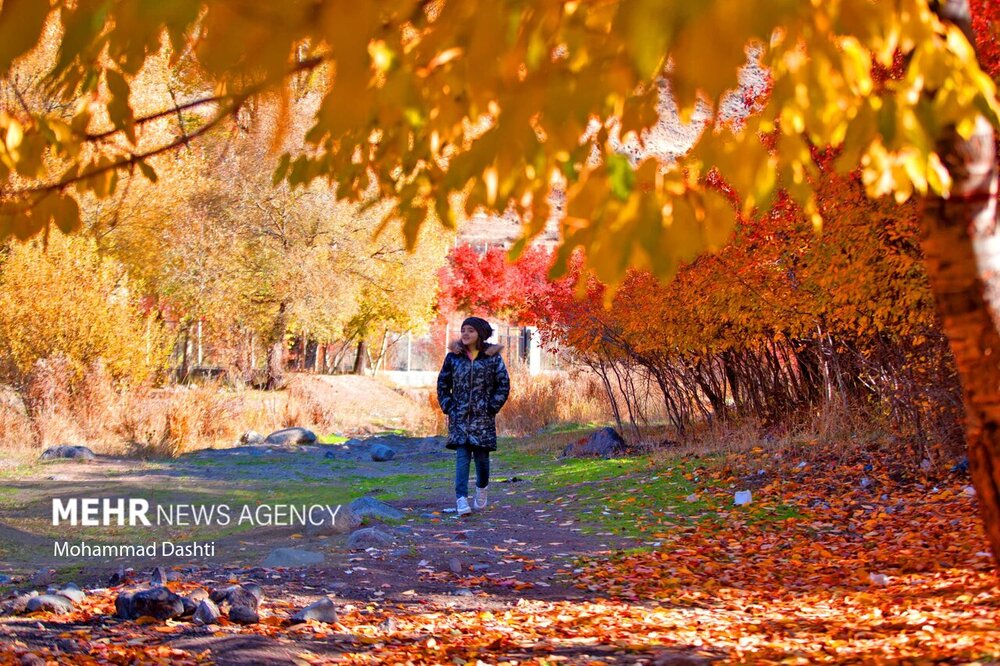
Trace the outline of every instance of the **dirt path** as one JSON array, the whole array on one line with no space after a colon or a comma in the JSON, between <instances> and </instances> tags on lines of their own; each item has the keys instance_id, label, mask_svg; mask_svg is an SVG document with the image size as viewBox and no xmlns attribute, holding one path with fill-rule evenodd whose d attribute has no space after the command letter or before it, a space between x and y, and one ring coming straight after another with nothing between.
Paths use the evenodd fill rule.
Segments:
<instances>
[{"instance_id":1,"label":"dirt path","mask_svg":"<svg viewBox=\"0 0 1000 666\"><path fill-rule=\"evenodd\" d=\"M125 645L145 656L195 661L201 658L220 663L303 663L304 652L315 660L359 659L369 644L429 640L392 623L442 614L496 614L586 600L589 593L574 586L573 569L576 557L606 554L636 542L594 530L572 501L557 490L537 484L534 469L498 456L487 509L459 519L453 512L453 494L449 491L452 454L431 438L396 442L398 454L391 465L371 461L367 453L371 441L357 440L341 446L267 450L267 446L205 452L170 463L155 464L105 459L89 465L50 464L28 477L6 484L17 494L4 518L10 539L29 535L33 547L52 538L31 532L54 489L64 496L128 495L142 488L163 502L192 494L255 493L282 487L284 494L267 502L324 492L339 496L378 495L405 512L404 520L379 526L395 537L395 544L379 549L347 550L346 536L310 537L288 528L263 528L218 538L219 558L191 563L142 561L123 563L135 568L133 579L124 588L100 589L122 562L91 563L62 573L91 591L86 612L62 616L46 614L0 618L0 640L23 651L35 651L63 662L81 660L96 645ZM258 582L264 590L261 625L200 627L184 621L170 626L143 626L113 618L113 601L119 590L146 586L153 564L172 564L179 578L171 585L181 592L199 585L206 588L236 582ZM337 599L342 621L321 631L287 626L289 615L325 594ZM324 563L308 568L275 569L258 566L264 553L276 547L293 547L324 553ZM643 655L634 651L625 658L593 644L562 654L572 663L598 657L607 663L637 663ZM503 650L510 659L523 659L537 648L512 644ZM31 589L26 576L14 580L15 589ZM375 631L376 639L358 634Z\"/></svg>"}]
</instances>

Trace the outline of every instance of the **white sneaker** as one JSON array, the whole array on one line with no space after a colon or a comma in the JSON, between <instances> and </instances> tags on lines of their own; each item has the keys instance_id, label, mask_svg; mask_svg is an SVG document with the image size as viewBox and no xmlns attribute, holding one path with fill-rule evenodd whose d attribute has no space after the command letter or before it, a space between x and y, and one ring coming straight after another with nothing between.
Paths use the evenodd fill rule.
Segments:
<instances>
[{"instance_id":1,"label":"white sneaker","mask_svg":"<svg viewBox=\"0 0 1000 666\"><path fill-rule=\"evenodd\" d=\"M458 497L456 503L457 515L461 516L466 515L472 512L472 510L466 497Z\"/></svg>"},{"instance_id":2,"label":"white sneaker","mask_svg":"<svg viewBox=\"0 0 1000 666\"><path fill-rule=\"evenodd\" d=\"M474 508L478 510L487 507L487 488L478 488L477 486L473 504Z\"/></svg>"}]
</instances>

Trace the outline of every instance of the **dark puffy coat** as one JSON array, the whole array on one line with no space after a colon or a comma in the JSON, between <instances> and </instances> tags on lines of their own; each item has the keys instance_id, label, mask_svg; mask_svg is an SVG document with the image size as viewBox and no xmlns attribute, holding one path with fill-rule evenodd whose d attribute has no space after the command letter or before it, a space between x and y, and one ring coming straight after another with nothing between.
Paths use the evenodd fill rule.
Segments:
<instances>
[{"instance_id":1,"label":"dark puffy coat","mask_svg":"<svg viewBox=\"0 0 1000 666\"><path fill-rule=\"evenodd\" d=\"M461 342L456 342L450 348L438 377L437 386L437 397L443 411L448 415L449 429L447 448L455 449L461 446L496 450L497 444L495 417L507 400L510 389L509 374L499 353L504 346L487 343L474 360L470 360Z\"/></svg>"}]
</instances>

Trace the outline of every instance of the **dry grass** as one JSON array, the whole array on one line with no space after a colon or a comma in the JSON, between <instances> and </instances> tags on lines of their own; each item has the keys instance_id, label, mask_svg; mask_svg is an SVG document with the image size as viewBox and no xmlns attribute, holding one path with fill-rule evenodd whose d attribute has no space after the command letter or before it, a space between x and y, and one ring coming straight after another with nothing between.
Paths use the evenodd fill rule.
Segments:
<instances>
[{"instance_id":1,"label":"dry grass","mask_svg":"<svg viewBox=\"0 0 1000 666\"><path fill-rule=\"evenodd\" d=\"M508 366L512 389L507 403L498 415L498 431L504 435L519 436L537 432L542 429L555 424L605 422L612 418L600 380L592 374L581 372L565 372L531 376L523 363L512 363Z\"/></svg>"},{"instance_id":2,"label":"dry grass","mask_svg":"<svg viewBox=\"0 0 1000 666\"><path fill-rule=\"evenodd\" d=\"M83 444L102 454L150 457L174 457L198 448L233 446L244 432L251 430L265 434L283 427L306 426L322 436L334 433L351 436L398 428L415 434L434 434L437 418L426 395L406 395L368 377L323 378L307 375L290 377L288 390L271 392L229 388L215 384L118 390L100 366L90 369L82 380L75 379L64 364L57 360L40 362L22 392L0 385L0 451L4 457L22 460L34 459L46 447L63 444Z\"/></svg>"}]
</instances>

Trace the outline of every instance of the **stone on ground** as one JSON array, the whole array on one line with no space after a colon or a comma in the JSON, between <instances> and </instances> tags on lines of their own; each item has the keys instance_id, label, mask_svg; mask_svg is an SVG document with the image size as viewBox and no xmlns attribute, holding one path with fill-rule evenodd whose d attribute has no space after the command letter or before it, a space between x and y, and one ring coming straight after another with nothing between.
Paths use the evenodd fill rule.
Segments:
<instances>
[{"instance_id":1,"label":"stone on ground","mask_svg":"<svg viewBox=\"0 0 1000 666\"><path fill-rule=\"evenodd\" d=\"M131 596L132 619L144 616L151 616L157 619L164 620L181 616L184 611L184 605L180 596L163 587L158 587L137 592Z\"/></svg>"},{"instance_id":2,"label":"stone on ground","mask_svg":"<svg viewBox=\"0 0 1000 666\"><path fill-rule=\"evenodd\" d=\"M361 522L360 518L353 513L349 506L341 505L333 509L333 514L327 510L315 516L319 524L307 523L305 530L307 535L312 536L338 534L345 534L360 526Z\"/></svg>"},{"instance_id":3,"label":"stone on ground","mask_svg":"<svg viewBox=\"0 0 1000 666\"><path fill-rule=\"evenodd\" d=\"M47 448L40 456L39 460L65 459L92 460L96 457L92 450L84 446L64 445Z\"/></svg>"},{"instance_id":4,"label":"stone on ground","mask_svg":"<svg viewBox=\"0 0 1000 666\"><path fill-rule=\"evenodd\" d=\"M245 606L232 606L229 611L228 616L231 621L238 624L254 624L259 622L259 616L257 611L253 608Z\"/></svg>"},{"instance_id":5,"label":"stone on ground","mask_svg":"<svg viewBox=\"0 0 1000 666\"><path fill-rule=\"evenodd\" d=\"M352 514L360 519L369 518L380 520L400 520L404 518L403 512L373 497L366 496L357 499L352 502L350 506L350 510Z\"/></svg>"},{"instance_id":6,"label":"stone on ground","mask_svg":"<svg viewBox=\"0 0 1000 666\"><path fill-rule=\"evenodd\" d=\"M328 597L324 598L307 606L293 615L291 619L293 623L299 623L311 620L329 623L335 622L338 620L335 603Z\"/></svg>"},{"instance_id":7,"label":"stone on ground","mask_svg":"<svg viewBox=\"0 0 1000 666\"><path fill-rule=\"evenodd\" d=\"M202 625L213 624L217 622L220 616L220 612L216 604L209 599L205 598L199 602L192 619L195 624Z\"/></svg>"},{"instance_id":8,"label":"stone on ground","mask_svg":"<svg viewBox=\"0 0 1000 666\"><path fill-rule=\"evenodd\" d=\"M269 553L261 565L268 568L285 567L299 567L308 566L321 563L325 559L322 553L293 548L277 548Z\"/></svg>"},{"instance_id":9,"label":"stone on ground","mask_svg":"<svg viewBox=\"0 0 1000 666\"><path fill-rule=\"evenodd\" d=\"M70 599L61 595L44 594L32 598L26 603L26 612L45 611L61 614L72 612L72 603Z\"/></svg>"},{"instance_id":10,"label":"stone on ground","mask_svg":"<svg viewBox=\"0 0 1000 666\"><path fill-rule=\"evenodd\" d=\"M392 460L395 455L395 450L384 444L379 443L372 446L371 451L371 457L373 461L382 462Z\"/></svg>"},{"instance_id":11,"label":"stone on ground","mask_svg":"<svg viewBox=\"0 0 1000 666\"><path fill-rule=\"evenodd\" d=\"M347 546L350 549L385 548L394 545L394 538L390 535L376 528L372 527L370 528L363 528L352 533L348 540Z\"/></svg>"},{"instance_id":12,"label":"stone on ground","mask_svg":"<svg viewBox=\"0 0 1000 666\"><path fill-rule=\"evenodd\" d=\"M562 457L611 457L625 452L626 448L625 443L621 436L612 427L605 427L593 433L589 436L568 444L562 453Z\"/></svg>"},{"instance_id":13,"label":"stone on ground","mask_svg":"<svg viewBox=\"0 0 1000 666\"><path fill-rule=\"evenodd\" d=\"M273 432L264 439L263 443L267 445L277 445L282 446L301 444L313 444L317 442L317 438L316 434L306 428L298 427L292 427Z\"/></svg>"}]
</instances>

